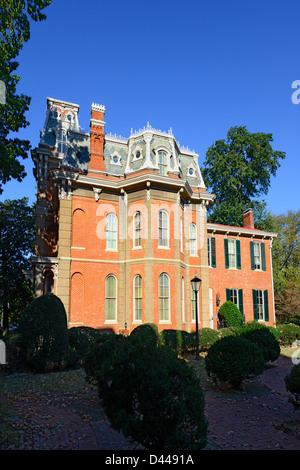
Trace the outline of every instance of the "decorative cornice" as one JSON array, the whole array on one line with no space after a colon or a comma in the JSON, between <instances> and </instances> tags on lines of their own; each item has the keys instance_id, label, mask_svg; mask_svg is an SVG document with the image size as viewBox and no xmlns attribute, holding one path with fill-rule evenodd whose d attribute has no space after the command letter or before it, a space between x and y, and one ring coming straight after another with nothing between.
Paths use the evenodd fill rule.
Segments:
<instances>
[{"instance_id":1,"label":"decorative cornice","mask_svg":"<svg viewBox=\"0 0 300 470\"><path fill-rule=\"evenodd\" d=\"M101 104L92 103L91 107L91 111L95 111L105 113L105 106Z\"/></svg>"},{"instance_id":2,"label":"decorative cornice","mask_svg":"<svg viewBox=\"0 0 300 470\"><path fill-rule=\"evenodd\" d=\"M218 233L216 232L222 233L226 235L228 234L241 235L248 235L252 237L256 237L263 238L272 239L278 235L276 233L266 232L256 229L252 229L241 227L223 225L219 224L207 223L207 231L209 232Z\"/></svg>"},{"instance_id":3,"label":"decorative cornice","mask_svg":"<svg viewBox=\"0 0 300 470\"><path fill-rule=\"evenodd\" d=\"M55 170L53 173L53 178L55 182L57 182L64 179L75 180L80 184L107 189L111 191L121 191L121 189L127 190L126 188L142 184L149 186L147 183L152 183L164 185L166 187L178 188L178 189L182 188L187 193L186 196L190 198L193 202L197 203L203 200L208 201L208 203L212 203L215 196L208 193L194 193L188 182L180 179L161 176L156 174L148 173L134 176L125 179L113 181L114 180L98 177L93 177L72 172L68 173L61 170Z\"/></svg>"}]
</instances>

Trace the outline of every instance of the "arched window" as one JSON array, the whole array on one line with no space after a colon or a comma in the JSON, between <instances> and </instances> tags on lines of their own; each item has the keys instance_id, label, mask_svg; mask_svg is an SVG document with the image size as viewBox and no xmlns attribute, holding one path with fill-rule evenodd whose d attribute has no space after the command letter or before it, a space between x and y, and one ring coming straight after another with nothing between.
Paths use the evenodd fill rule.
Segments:
<instances>
[{"instance_id":1,"label":"arched window","mask_svg":"<svg viewBox=\"0 0 300 470\"><path fill-rule=\"evenodd\" d=\"M161 247L168 247L169 245L169 216L168 212L164 210L160 210L158 214L158 246Z\"/></svg>"},{"instance_id":2,"label":"arched window","mask_svg":"<svg viewBox=\"0 0 300 470\"><path fill-rule=\"evenodd\" d=\"M109 213L106 217L106 249L109 250L117 250L117 216L113 213Z\"/></svg>"},{"instance_id":3,"label":"arched window","mask_svg":"<svg viewBox=\"0 0 300 470\"><path fill-rule=\"evenodd\" d=\"M165 273L161 273L159 277L159 321L162 322L169 322L170 320L170 280L169 276Z\"/></svg>"},{"instance_id":4,"label":"arched window","mask_svg":"<svg viewBox=\"0 0 300 470\"><path fill-rule=\"evenodd\" d=\"M136 275L133 280L133 293L134 297L133 304L133 321L136 322L141 322L142 320L142 278L140 275Z\"/></svg>"},{"instance_id":5,"label":"arched window","mask_svg":"<svg viewBox=\"0 0 300 470\"><path fill-rule=\"evenodd\" d=\"M117 320L117 281L115 276L111 274L106 277L105 284L105 321L108 322L116 322Z\"/></svg>"},{"instance_id":6,"label":"arched window","mask_svg":"<svg viewBox=\"0 0 300 470\"><path fill-rule=\"evenodd\" d=\"M189 230L190 246L190 255L197 255L197 232L196 225L193 223L192 222L189 226Z\"/></svg>"},{"instance_id":7,"label":"arched window","mask_svg":"<svg viewBox=\"0 0 300 470\"><path fill-rule=\"evenodd\" d=\"M141 247L142 245L141 241L142 239L142 222L141 213L142 212L138 211L134 213L133 220L133 246L136 247Z\"/></svg>"},{"instance_id":8,"label":"arched window","mask_svg":"<svg viewBox=\"0 0 300 470\"><path fill-rule=\"evenodd\" d=\"M44 294L46 294L53 293L54 289L54 276L52 271L47 271L44 278Z\"/></svg>"},{"instance_id":9,"label":"arched window","mask_svg":"<svg viewBox=\"0 0 300 470\"><path fill-rule=\"evenodd\" d=\"M167 156L166 152L162 151L158 151L158 161L159 175L166 176L167 176L167 171L168 167L167 160Z\"/></svg>"}]
</instances>

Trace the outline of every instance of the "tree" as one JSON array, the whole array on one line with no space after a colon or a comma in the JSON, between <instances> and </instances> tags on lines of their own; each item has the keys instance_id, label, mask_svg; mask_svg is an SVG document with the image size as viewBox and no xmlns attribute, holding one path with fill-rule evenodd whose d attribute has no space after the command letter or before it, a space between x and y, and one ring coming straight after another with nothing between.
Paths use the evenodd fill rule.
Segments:
<instances>
[{"instance_id":1,"label":"tree","mask_svg":"<svg viewBox=\"0 0 300 470\"><path fill-rule=\"evenodd\" d=\"M46 16L41 11L50 4L52 0L1 0L0 13L0 80L5 83L6 93L6 98L5 103L0 104L0 195L3 191L2 185L12 178L21 181L26 175L24 167L17 158L25 159L30 148L30 142L27 140L22 140L16 137L9 137L10 132L16 132L30 124L25 117L25 113L29 110L30 97L23 94L18 95L16 92L16 87L21 77L14 74L19 64L14 60L17 56L22 48L24 43L28 41L30 37L30 19L37 21L45 20Z\"/></svg>"},{"instance_id":2,"label":"tree","mask_svg":"<svg viewBox=\"0 0 300 470\"><path fill-rule=\"evenodd\" d=\"M236 126L229 129L226 140L218 140L207 150L205 160L201 170L204 181L211 191L216 194L217 199L211 210L208 218L209 222L216 222L231 225L243 226L243 213L245 209L252 208L256 217L265 210L265 202L257 199L269 191L271 175L275 176L281 160L285 158L285 152L273 150L271 143L273 139L272 134L258 133L249 133L245 126Z\"/></svg>"},{"instance_id":3,"label":"tree","mask_svg":"<svg viewBox=\"0 0 300 470\"><path fill-rule=\"evenodd\" d=\"M276 216L272 214L269 219L269 228L278 234L274 240L272 250L273 258L274 289L277 319L281 321L289 321L293 319L300 319L300 211L292 211L290 210L285 213Z\"/></svg>"},{"instance_id":4,"label":"tree","mask_svg":"<svg viewBox=\"0 0 300 470\"><path fill-rule=\"evenodd\" d=\"M9 304L11 300L15 301L20 291L27 282L24 274L30 269L30 261L29 256L33 251L35 227L34 209L28 205L28 199L24 198L19 200L6 200L0 203L0 296L2 308L3 322L3 328L5 333L8 329L9 325Z\"/></svg>"}]
</instances>

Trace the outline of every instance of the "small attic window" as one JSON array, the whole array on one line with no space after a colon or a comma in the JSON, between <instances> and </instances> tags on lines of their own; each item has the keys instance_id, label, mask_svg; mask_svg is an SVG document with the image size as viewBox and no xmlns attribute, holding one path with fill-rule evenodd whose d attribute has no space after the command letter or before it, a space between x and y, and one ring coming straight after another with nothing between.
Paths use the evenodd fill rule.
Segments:
<instances>
[{"instance_id":1,"label":"small attic window","mask_svg":"<svg viewBox=\"0 0 300 470\"><path fill-rule=\"evenodd\" d=\"M110 157L110 162L108 163L115 165L122 166L121 159L120 155L115 151Z\"/></svg>"},{"instance_id":2,"label":"small attic window","mask_svg":"<svg viewBox=\"0 0 300 470\"><path fill-rule=\"evenodd\" d=\"M194 176L196 176L195 173L195 169L192 167L191 166L188 170L189 177L190 176L196 177Z\"/></svg>"},{"instance_id":3,"label":"small attic window","mask_svg":"<svg viewBox=\"0 0 300 470\"><path fill-rule=\"evenodd\" d=\"M68 121L71 121L72 120L72 116L70 115L67 116Z\"/></svg>"},{"instance_id":4,"label":"small attic window","mask_svg":"<svg viewBox=\"0 0 300 470\"><path fill-rule=\"evenodd\" d=\"M139 160L143 157L143 152L141 147L139 146L137 146L133 153L133 156L132 161Z\"/></svg>"}]
</instances>

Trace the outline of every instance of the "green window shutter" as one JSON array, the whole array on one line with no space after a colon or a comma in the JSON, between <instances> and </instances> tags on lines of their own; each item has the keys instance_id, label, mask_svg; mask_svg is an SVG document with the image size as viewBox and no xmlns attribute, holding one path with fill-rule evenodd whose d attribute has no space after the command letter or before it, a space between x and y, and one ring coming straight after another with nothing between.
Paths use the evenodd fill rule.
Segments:
<instances>
[{"instance_id":1,"label":"green window shutter","mask_svg":"<svg viewBox=\"0 0 300 470\"><path fill-rule=\"evenodd\" d=\"M257 290L252 289L254 290L252 290L253 300L253 304L254 320L258 321L256 320L258 320L258 313L257 296Z\"/></svg>"},{"instance_id":2,"label":"green window shutter","mask_svg":"<svg viewBox=\"0 0 300 470\"><path fill-rule=\"evenodd\" d=\"M241 253L240 244L240 240L236 240L236 263L237 269L241 269Z\"/></svg>"},{"instance_id":3,"label":"green window shutter","mask_svg":"<svg viewBox=\"0 0 300 470\"><path fill-rule=\"evenodd\" d=\"M216 249L215 238L213 237L211 237L211 265L212 267L216 267Z\"/></svg>"},{"instance_id":4,"label":"green window shutter","mask_svg":"<svg viewBox=\"0 0 300 470\"><path fill-rule=\"evenodd\" d=\"M224 244L225 260L225 268L229 268L229 262L228 245L228 239L224 239Z\"/></svg>"},{"instance_id":5,"label":"green window shutter","mask_svg":"<svg viewBox=\"0 0 300 470\"><path fill-rule=\"evenodd\" d=\"M265 321L269 321L269 314L268 297L268 292L266 289L264 292L264 309Z\"/></svg>"},{"instance_id":6,"label":"green window shutter","mask_svg":"<svg viewBox=\"0 0 300 470\"><path fill-rule=\"evenodd\" d=\"M244 314L243 303L243 290L241 289L240 288L238 292L239 304L239 309L242 314Z\"/></svg>"},{"instance_id":7,"label":"green window shutter","mask_svg":"<svg viewBox=\"0 0 300 470\"><path fill-rule=\"evenodd\" d=\"M254 242L252 241L250 241L250 248L251 264L251 269L254 270L255 270L255 266L254 253Z\"/></svg>"},{"instance_id":8,"label":"green window shutter","mask_svg":"<svg viewBox=\"0 0 300 470\"><path fill-rule=\"evenodd\" d=\"M265 271L266 271L266 265L265 248L265 243L261 243L261 249L262 265L262 270Z\"/></svg>"},{"instance_id":9,"label":"green window shutter","mask_svg":"<svg viewBox=\"0 0 300 470\"><path fill-rule=\"evenodd\" d=\"M230 301L231 299L231 289L226 289L226 301Z\"/></svg>"}]
</instances>

